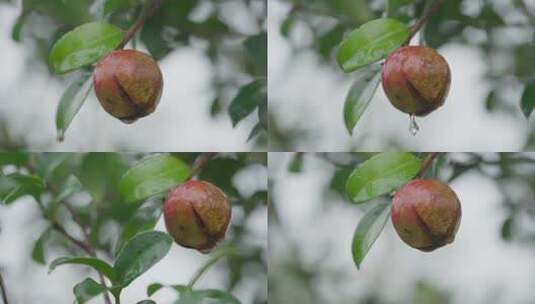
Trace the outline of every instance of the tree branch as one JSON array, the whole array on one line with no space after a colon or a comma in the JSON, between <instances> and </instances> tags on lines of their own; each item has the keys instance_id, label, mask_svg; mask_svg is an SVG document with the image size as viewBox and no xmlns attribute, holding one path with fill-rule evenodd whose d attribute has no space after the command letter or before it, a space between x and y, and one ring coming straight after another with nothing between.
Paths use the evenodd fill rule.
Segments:
<instances>
[{"instance_id":1,"label":"tree branch","mask_svg":"<svg viewBox=\"0 0 535 304\"><path fill-rule=\"evenodd\" d=\"M417 173L416 177L419 178L423 177L423 176L432 164L435 159L439 154L439 152L430 152L432 153L428 153L422 164L422 166L418 173Z\"/></svg>"},{"instance_id":2,"label":"tree branch","mask_svg":"<svg viewBox=\"0 0 535 304\"><path fill-rule=\"evenodd\" d=\"M97 257L95 248L92 247L89 240L90 240L89 236L85 230L85 226L79 217L69 204L62 202L62 205L68 210L70 214L73 219L79 226L84 236L84 241L78 239L69 234L66 230L57 220L51 219L53 229L59 232L71 242L77 246L89 255L93 257ZM98 271L99 280L102 286L104 286L106 289L103 293L103 296L105 304L110 304L112 303L107 290L107 286L104 276ZM58 191L53 186L49 184L48 186L48 190L56 195Z\"/></svg>"},{"instance_id":3,"label":"tree branch","mask_svg":"<svg viewBox=\"0 0 535 304\"><path fill-rule=\"evenodd\" d=\"M440 7L444 4L445 0L436 0L423 14L421 18L411 27L410 34L404 45L409 45L410 41L414 36L427 22L431 16L437 12Z\"/></svg>"},{"instance_id":4,"label":"tree branch","mask_svg":"<svg viewBox=\"0 0 535 304\"><path fill-rule=\"evenodd\" d=\"M123 39L117 47L116 49L118 50L124 48L125 45L129 42L139 29L143 26L147 19L153 16L161 5L162 1L163 0L153 0L153 1L150 6L149 6L146 14L141 14L141 15L138 19L128 30L125 35Z\"/></svg>"},{"instance_id":5,"label":"tree branch","mask_svg":"<svg viewBox=\"0 0 535 304\"><path fill-rule=\"evenodd\" d=\"M215 152L206 152L208 153L203 153L198 156L195 160L192 167L192 170L187 180L189 180L193 178L200 173L200 172L204 167L207 163L209 161L213 158L219 153Z\"/></svg>"},{"instance_id":6,"label":"tree branch","mask_svg":"<svg viewBox=\"0 0 535 304\"><path fill-rule=\"evenodd\" d=\"M2 299L4 304L8 304L7 289L4 282L1 272L0 273L0 290L2 295Z\"/></svg>"}]
</instances>

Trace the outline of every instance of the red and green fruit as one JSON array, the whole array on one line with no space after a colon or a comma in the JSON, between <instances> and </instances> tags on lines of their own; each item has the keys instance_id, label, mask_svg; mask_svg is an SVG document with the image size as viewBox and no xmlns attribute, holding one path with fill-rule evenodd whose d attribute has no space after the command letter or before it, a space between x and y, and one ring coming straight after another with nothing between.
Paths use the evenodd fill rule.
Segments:
<instances>
[{"instance_id":1,"label":"red and green fruit","mask_svg":"<svg viewBox=\"0 0 535 304\"><path fill-rule=\"evenodd\" d=\"M204 253L208 252L224 239L231 216L231 205L229 200L222 190L210 183L202 181L188 181L172 189L168 194L164 206L164 214L165 224L168 232L180 246L196 249Z\"/></svg>"},{"instance_id":2,"label":"red and green fruit","mask_svg":"<svg viewBox=\"0 0 535 304\"><path fill-rule=\"evenodd\" d=\"M447 97L449 91L451 80L451 73L447 62L440 54L433 49L420 46L407 46L398 49L386 59L382 72L382 80L383 88L392 105L402 112L417 116L425 116L443 105Z\"/></svg>"},{"instance_id":3,"label":"red and green fruit","mask_svg":"<svg viewBox=\"0 0 535 304\"><path fill-rule=\"evenodd\" d=\"M394 195L391 211L391 218L396 231L401 239L410 246L419 250L428 252L453 242L461 220L461 207L459 199L453 190L447 185L437 180L425 179L417 179L411 181L396 191Z\"/></svg>"},{"instance_id":4,"label":"red and green fruit","mask_svg":"<svg viewBox=\"0 0 535 304\"><path fill-rule=\"evenodd\" d=\"M163 81L162 74L156 62L148 55L135 50L117 50L106 55L96 66L93 79L96 95L100 103L106 112L126 123L131 123L142 117L146 116L153 112L158 104L161 96L163 85Z\"/></svg>"}]
</instances>

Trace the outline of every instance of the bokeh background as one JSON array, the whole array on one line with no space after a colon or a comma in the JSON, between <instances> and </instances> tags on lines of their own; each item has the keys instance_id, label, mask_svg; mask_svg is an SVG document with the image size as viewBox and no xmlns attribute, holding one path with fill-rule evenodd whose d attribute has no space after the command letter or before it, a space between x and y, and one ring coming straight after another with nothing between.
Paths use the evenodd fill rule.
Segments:
<instances>
[{"instance_id":1,"label":"bokeh background","mask_svg":"<svg viewBox=\"0 0 535 304\"><path fill-rule=\"evenodd\" d=\"M438 171L438 179L448 182L460 199L462 206L462 218L455 242L431 253L424 253L409 247L399 239L389 218L382 233L366 256L359 271L353 263L351 252L353 233L367 206L352 204L342 193L345 181L354 166L371 156L367 153L305 153L300 161L294 153L270 153L269 279L270 302L281 304L302 303L376 304L405 303L419 304L494 303L533 303L535 299L532 283L535 279L535 206L534 202L535 168L535 154L455 153L447 154L444 163Z\"/></svg>"},{"instance_id":2,"label":"bokeh background","mask_svg":"<svg viewBox=\"0 0 535 304\"><path fill-rule=\"evenodd\" d=\"M59 144L56 140L55 119L56 107L69 82L69 75L58 76L51 73L46 59L53 44L62 34L80 24L97 19L95 10L102 0L45 1L23 0L0 0L0 48L3 64L0 74L0 149L9 150L24 148L36 151L243 151L266 149L266 136L263 132L252 140L247 140L250 132L258 121L256 111L233 128L227 109L240 87L252 81L257 73L243 47L244 39L265 32L266 1L226 1L204 0L166 1L160 11L136 39L138 49L152 54L158 61L164 77L164 89L160 104L155 112L131 125L125 125L104 112L92 92L67 131L65 142ZM111 22L126 30L140 11L134 8L120 11L113 15ZM32 9L21 19L23 2ZM147 3L143 0L134 0L129 3Z\"/></svg>"},{"instance_id":3,"label":"bokeh background","mask_svg":"<svg viewBox=\"0 0 535 304\"><path fill-rule=\"evenodd\" d=\"M267 304L267 181L266 154L221 154L206 164L199 178L211 182L221 188L232 200L233 214L224 245L231 245L237 248L239 254L221 260L202 277L195 288L228 290L244 304ZM53 232L44 237L44 257L47 265L40 264L32 257L36 243L50 224L44 217L36 201L29 195L7 205L0 204L0 270L5 281L10 304L73 303L73 286L89 276L98 281L95 271L79 265L60 266L48 275L48 264L57 257L83 254L60 234ZM63 155L55 154L32 154L30 159L37 162L41 168L54 168L47 184L60 187L61 176L75 175L81 182L84 190L71 195L65 200L90 227L92 243L98 250L99 257L108 261L113 261L114 245L133 213L132 204L126 204L118 196L116 188L117 180L125 169L146 155L138 153L130 154L92 153ZM194 274L211 256L181 247L174 243L166 257L124 289L121 298L122 303L135 303L147 298L147 288L151 283L173 284L187 284ZM150 211L147 221L154 217L159 218L155 230L166 231L163 219L159 212L162 202L148 200L140 207ZM57 218L71 235L82 239L81 233L69 214L61 207L57 212ZM151 298L158 303L174 303L178 296L172 289L162 289ZM173 155L187 163L192 163L198 153L182 153ZM5 175L17 171L13 165L2 165L0 172ZM50 199L51 195L48 191L41 196L44 203ZM98 296L88 303L103 303L102 297ZM0 159L4 160L6 153L0 153ZM57 167L58 160L64 160Z\"/></svg>"},{"instance_id":4,"label":"bokeh background","mask_svg":"<svg viewBox=\"0 0 535 304\"><path fill-rule=\"evenodd\" d=\"M336 48L345 34L370 20L384 16L386 0L271 0L268 12L269 41L268 45L269 63L270 147L276 151L380 151L386 148L396 147L411 151L518 151L534 149L533 123L525 119L520 108L520 100L526 84L535 79L535 2L522 0L447 0L439 12L431 18L426 27L413 39L412 44L423 44L437 49L449 62L452 73L452 83L449 96L444 106L428 116L417 120L421 130L415 138L409 134L409 117L391 106L380 85L370 106L356 126L352 138L345 129L342 114L344 101L351 84L356 78L355 74L344 74L335 63ZM432 0L387 1L407 4L398 10L394 17L412 24Z\"/></svg>"}]
</instances>

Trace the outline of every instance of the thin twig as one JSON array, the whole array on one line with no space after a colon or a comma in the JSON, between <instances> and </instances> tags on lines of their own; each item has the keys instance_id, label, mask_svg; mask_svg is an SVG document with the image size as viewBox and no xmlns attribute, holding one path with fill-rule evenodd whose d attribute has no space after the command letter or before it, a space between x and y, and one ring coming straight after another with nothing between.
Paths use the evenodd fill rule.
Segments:
<instances>
[{"instance_id":1,"label":"thin twig","mask_svg":"<svg viewBox=\"0 0 535 304\"><path fill-rule=\"evenodd\" d=\"M44 216L52 222L52 227L66 237L70 241L88 254L93 257L97 257L95 249L91 246L89 238L84 228L85 228L83 224L77 215L67 203L62 203L72 215L74 221L79 225L85 237L85 241L81 241L74 237L69 234L65 229L57 220L48 218L42 205L38 200L38 205L40 206ZM103 292L103 296L105 304L110 304L112 303L107 290L107 285L104 276L98 271L99 278L101 285L105 287L105 291ZM28 165L28 169L33 172L37 172L35 154L32 154L29 161ZM59 190L54 187L55 186L47 182L47 190L56 196L59 194Z\"/></svg>"},{"instance_id":2,"label":"thin twig","mask_svg":"<svg viewBox=\"0 0 535 304\"><path fill-rule=\"evenodd\" d=\"M207 163L209 161L213 158L219 153L215 152L206 152L208 153L203 153L198 156L195 160L192 167L192 170L187 180L189 180L193 178L200 173L200 172L204 167Z\"/></svg>"},{"instance_id":3,"label":"thin twig","mask_svg":"<svg viewBox=\"0 0 535 304\"><path fill-rule=\"evenodd\" d=\"M83 241L79 240L68 233L63 226L62 226L56 221L55 220L52 224L53 229L54 229L59 232L64 236L70 241L77 246L87 253L89 254L92 250L91 246Z\"/></svg>"},{"instance_id":4,"label":"thin twig","mask_svg":"<svg viewBox=\"0 0 535 304\"><path fill-rule=\"evenodd\" d=\"M423 176L432 164L435 159L439 154L439 152L432 152L427 154L422 164L422 166L416 176L419 178L423 177Z\"/></svg>"},{"instance_id":5,"label":"thin twig","mask_svg":"<svg viewBox=\"0 0 535 304\"><path fill-rule=\"evenodd\" d=\"M233 247L230 247L222 249L214 254L195 274L190 281L188 285L188 288L193 288L196 283L208 269L216 263L221 259L228 256L232 255L237 254L237 250Z\"/></svg>"},{"instance_id":6,"label":"thin twig","mask_svg":"<svg viewBox=\"0 0 535 304\"><path fill-rule=\"evenodd\" d=\"M122 49L129 42L139 29L143 26L147 19L153 16L161 5L162 4L162 0L153 0L153 1L149 7L146 14L142 14L139 18L128 30L125 35L123 39L117 47L116 49Z\"/></svg>"},{"instance_id":7,"label":"thin twig","mask_svg":"<svg viewBox=\"0 0 535 304\"><path fill-rule=\"evenodd\" d=\"M2 295L2 299L4 304L8 304L7 289L6 287L1 273L0 274L0 290Z\"/></svg>"},{"instance_id":8,"label":"thin twig","mask_svg":"<svg viewBox=\"0 0 535 304\"><path fill-rule=\"evenodd\" d=\"M423 14L421 18L411 27L410 34L404 45L408 45L410 41L414 36L427 22L432 15L436 13L440 7L444 4L445 0L436 0Z\"/></svg>"}]
</instances>

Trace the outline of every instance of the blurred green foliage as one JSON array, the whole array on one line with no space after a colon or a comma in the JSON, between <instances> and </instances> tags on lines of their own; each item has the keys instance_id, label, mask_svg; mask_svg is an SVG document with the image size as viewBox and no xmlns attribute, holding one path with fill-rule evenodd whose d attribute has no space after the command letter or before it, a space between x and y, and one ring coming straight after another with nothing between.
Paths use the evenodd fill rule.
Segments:
<instances>
[{"instance_id":1,"label":"blurred green foliage","mask_svg":"<svg viewBox=\"0 0 535 304\"><path fill-rule=\"evenodd\" d=\"M157 221L162 217L163 196L153 196L138 204L127 203L123 194L119 192L119 182L126 171L146 155L139 153L124 154L110 153L6 153L0 153L0 209L6 208L31 195L41 211L43 219L49 223L40 236L36 234L32 252L28 252L28 257L38 264L49 264L58 254L67 255L84 255L84 253L63 235L58 227L64 227L68 232L76 234L76 224L80 224L87 235L89 244L99 252L99 257L108 261L114 260L120 247L137 233L153 229ZM251 304L267 304L267 296L265 284L267 272L266 239L259 235L250 223L252 217L266 214L267 202L267 182L262 182L263 176L253 174L250 178L256 179L259 188L250 193L244 193L243 187L236 184L236 176L259 166L267 167L267 155L263 153L224 153L208 162L199 177L213 183L224 190L231 200L235 216L227 233L226 243L238 249L238 254L232 256L219 264L225 274L225 288L231 293L238 285L245 284L254 291L254 299ZM191 166L200 153L176 153L171 156L186 163ZM176 284L185 282L171 282Z\"/></svg>"},{"instance_id":2,"label":"blurred green foliage","mask_svg":"<svg viewBox=\"0 0 535 304\"><path fill-rule=\"evenodd\" d=\"M229 115L229 105L233 104L234 110L243 108L244 115L233 121L234 125L255 111L259 117L257 126L251 131L252 137L258 146L266 146L266 113L261 108L267 108L267 35L266 30L267 0L233 0L229 1L207 0L185 0L181 1L163 1L161 7L153 17L149 18L139 32L131 40L132 47L144 46L156 60L162 60L172 52L182 48L194 48L202 51L212 66L213 105L209 111L210 116ZM35 0L12 1L2 0L0 4L16 5L20 7L20 15L12 25L12 39L21 43L33 52L33 61L47 65L52 75L52 70L48 62L49 54L55 42L66 33L83 24L94 21L105 21L126 30L131 26L151 1L143 0L53 0L49 1ZM259 81L264 86L246 96L255 101L253 105L242 100L235 100L240 88L254 81Z\"/></svg>"}]
</instances>

